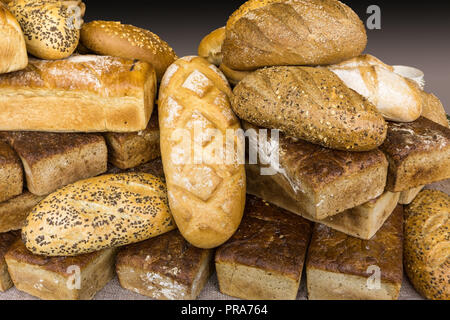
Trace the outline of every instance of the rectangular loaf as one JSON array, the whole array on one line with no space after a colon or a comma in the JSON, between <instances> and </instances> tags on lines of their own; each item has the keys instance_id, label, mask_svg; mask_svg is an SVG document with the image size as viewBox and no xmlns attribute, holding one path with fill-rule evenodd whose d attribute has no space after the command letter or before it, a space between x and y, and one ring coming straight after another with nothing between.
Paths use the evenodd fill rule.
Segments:
<instances>
[{"instance_id":1,"label":"rectangular loaf","mask_svg":"<svg viewBox=\"0 0 450 320\"><path fill-rule=\"evenodd\" d=\"M12 150L10 146L0 138L0 202L8 200L16 196L21 194L23 190L23 171L21 163L19 158L16 153Z\"/></svg>"},{"instance_id":2,"label":"rectangular loaf","mask_svg":"<svg viewBox=\"0 0 450 320\"><path fill-rule=\"evenodd\" d=\"M20 233L18 232L10 232L8 233L0 233L0 292L5 292L13 286L13 283L10 277L5 259L5 255L13 244L19 239Z\"/></svg>"},{"instance_id":3,"label":"rectangular loaf","mask_svg":"<svg viewBox=\"0 0 450 320\"><path fill-rule=\"evenodd\" d=\"M134 132L145 129L152 113L156 91L156 73L150 64L136 60L128 60L114 57L89 55L85 56L76 55L66 59L53 61L30 59L28 67L21 71L0 75L0 130L9 131L89 132Z\"/></svg>"},{"instance_id":4,"label":"rectangular loaf","mask_svg":"<svg viewBox=\"0 0 450 320\"><path fill-rule=\"evenodd\" d=\"M247 205L243 221L235 235L226 243L217 249L215 261L220 290L224 294L243 299L252 300L295 300L299 289L306 252L312 229L312 224L301 217L269 204L250 195L247 199Z\"/></svg>"},{"instance_id":5,"label":"rectangular loaf","mask_svg":"<svg viewBox=\"0 0 450 320\"><path fill-rule=\"evenodd\" d=\"M400 193L400 197L399 204L404 205L408 205L412 203L417 196L424 188L424 186L420 186L418 187L404 191Z\"/></svg>"},{"instance_id":6,"label":"rectangular loaf","mask_svg":"<svg viewBox=\"0 0 450 320\"><path fill-rule=\"evenodd\" d=\"M109 249L93 253L82 255L75 257L55 257L51 258L35 255L28 251L22 241L18 239L7 253L5 257L12 280L17 289L36 297L46 300L91 300L114 276L114 263L117 249Z\"/></svg>"},{"instance_id":7,"label":"rectangular loaf","mask_svg":"<svg viewBox=\"0 0 450 320\"><path fill-rule=\"evenodd\" d=\"M4 137L21 158L26 177L27 187L30 192L36 195L47 195L60 188L71 183L104 173L107 169L107 148L104 138L100 135L92 134L70 133L19 132L2 132L0 135Z\"/></svg>"},{"instance_id":8,"label":"rectangular loaf","mask_svg":"<svg viewBox=\"0 0 450 320\"><path fill-rule=\"evenodd\" d=\"M370 240L361 240L344 234L321 224L316 225L313 234L306 264L308 299L314 300L398 300L403 278L403 206L398 206L394 212L375 236Z\"/></svg>"},{"instance_id":9,"label":"rectangular loaf","mask_svg":"<svg viewBox=\"0 0 450 320\"><path fill-rule=\"evenodd\" d=\"M31 211L40 201L44 199L44 196L37 196L29 192L25 192L18 196L0 204L0 233L9 232L9 231L18 230L22 228L28 215Z\"/></svg>"},{"instance_id":10,"label":"rectangular loaf","mask_svg":"<svg viewBox=\"0 0 450 320\"><path fill-rule=\"evenodd\" d=\"M161 236L122 248L117 256L116 269L120 284L124 288L145 296L160 300L195 300L198 296L212 273L212 266L213 250L196 248L187 242L178 231L173 231Z\"/></svg>"},{"instance_id":11,"label":"rectangular loaf","mask_svg":"<svg viewBox=\"0 0 450 320\"><path fill-rule=\"evenodd\" d=\"M388 177L387 190L393 192L401 192L450 178L450 129L425 118L421 117L417 121L410 123L389 123L387 139L380 149L386 154L389 162L389 173Z\"/></svg>"}]
</instances>

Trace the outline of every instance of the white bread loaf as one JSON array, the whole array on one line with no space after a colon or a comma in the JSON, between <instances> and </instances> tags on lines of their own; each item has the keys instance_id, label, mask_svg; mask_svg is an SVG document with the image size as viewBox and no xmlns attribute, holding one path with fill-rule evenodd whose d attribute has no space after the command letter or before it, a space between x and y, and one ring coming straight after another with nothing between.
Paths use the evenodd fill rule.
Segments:
<instances>
[{"instance_id":1,"label":"white bread loaf","mask_svg":"<svg viewBox=\"0 0 450 320\"><path fill-rule=\"evenodd\" d=\"M186 57L178 60L168 69L162 81L159 99L159 115L161 135L161 151L168 189L170 207L178 227L185 239L195 246L207 249L217 247L229 239L237 229L241 221L245 204L246 182L243 162L239 162L239 155L244 153L243 139L236 137L228 138L226 143L232 145L234 150L219 156L217 148L225 148L224 142L218 135L210 134L216 130L225 137L227 129L234 133L241 128L239 122L232 111L230 104L231 89L222 73L204 59L199 57ZM203 161L196 161L195 157L201 155ZM200 131L196 132L196 126Z\"/></svg>"}]
</instances>

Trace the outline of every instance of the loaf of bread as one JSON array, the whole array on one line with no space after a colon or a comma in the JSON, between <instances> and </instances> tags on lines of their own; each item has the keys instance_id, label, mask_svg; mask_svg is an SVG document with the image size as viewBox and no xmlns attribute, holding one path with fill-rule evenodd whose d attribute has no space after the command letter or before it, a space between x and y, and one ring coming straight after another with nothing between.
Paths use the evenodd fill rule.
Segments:
<instances>
[{"instance_id":1,"label":"loaf of bread","mask_svg":"<svg viewBox=\"0 0 450 320\"><path fill-rule=\"evenodd\" d=\"M81 43L88 49L98 54L111 56L115 56L128 59L138 59L149 63L155 68L158 80L160 81L166 70L177 58L175 52L166 42L162 40L155 34L147 30L130 25L122 24L120 22L106 21L93 21L83 25L81 32Z\"/></svg>"},{"instance_id":2,"label":"loaf of bread","mask_svg":"<svg viewBox=\"0 0 450 320\"><path fill-rule=\"evenodd\" d=\"M227 78L231 85L235 86L244 78L252 72L250 71L241 71L233 70L228 67L222 63L219 68Z\"/></svg>"},{"instance_id":3,"label":"loaf of bread","mask_svg":"<svg viewBox=\"0 0 450 320\"><path fill-rule=\"evenodd\" d=\"M362 240L351 237L320 224L316 225L309 248L306 266L308 296L309 300L397 300L401 289L403 274L402 254L403 246L403 206L398 206L379 232L370 240Z\"/></svg>"},{"instance_id":4,"label":"loaf of bread","mask_svg":"<svg viewBox=\"0 0 450 320\"><path fill-rule=\"evenodd\" d=\"M261 127L280 130L287 135L334 149L352 151L367 151L375 149L384 142L386 135L386 123L375 107L361 96L349 88L335 75L330 71L324 68L294 67L273 67L256 71L243 79L234 89L234 96L232 100L232 108L240 118Z\"/></svg>"},{"instance_id":5,"label":"loaf of bread","mask_svg":"<svg viewBox=\"0 0 450 320\"><path fill-rule=\"evenodd\" d=\"M22 165L19 158L16 153L12 150L10 146L0 138L0 203L10 199L22 193L24 181L23 180L23 172Z\"/></svg>"},{"instance_id":6,"label":"loaf of bread","mask_svg":"<svg viewBox=\"0 0 450 320\"><path fill-rule=\"evenodd\" d=\"M450 129L425 118L421 117L417 121L410 123L389 123L388 133L386 141L380 148L387 156L389 163L389 170L387 190L393 192L400 192L404 191L450 178Z\"/></svg>"},{"instance_id":7,"label":"loaf of bread","mask_svg":"<svg viewBox=\"0 0 450 320\"><path fill-rule=\"evenodd\" d=\"M129 173L147 173L159 178L164 181L165 180L162 162L161 157L136 167L127 169L121 169L117 167L110 165L108 169L108 174Z\"/></svg>"},{"instance_id":8,"label":"loaf of bread","mask_svg":"<svg viewBox=\"0 0 450 320\"><path fill-rule=\"evenodd\" d=\"M15 131L85 132L136 132L146 128L153 110L157 82L154 70L148 63L103 56L73 56L64 60L50 61L31 59L28 67L24 70L8 74L0 75L0 130Z\"/></svg>"},{"instance_id":9,"label":"loaf of bread","mask_svg":"<svg viewBox=\"0 0 450 320\"><path fill-rule=\"evenodd\" d=\"M253 196L248 196L247 204L243 221L235 235L226 243L217 250L215 259L220 291L224 294L243 299L252 300L296 300L302 276L303 267L312 229L311 223L278 207L271 205Z\"/></svg>"},{"instance_id":10,"label":"loaf of bread","mask_svg":"<svg viewBox=\"0 0 450 320\"><path fill-rule=\"evenodd\" d=\"M10 232L8 233L0 233L0 292L4 292L11 288L13 284L9 274L7 265L5 260L5 256L8 251L13 244L19 239L21 233L15 232Z\"/></svg>"},{"instance_id":11,"label":"loaf of bread","mask_svg":"<svg viewBox=\"0 0 450 320\"><path fill-rule=\"evenodd\" d=\"M167 192L165 184L159 179L150 174L138 173L107 175L78 182L61 189L47 197L37 206L31 212L22 231L22 236L28 249L35 254L50 256L72 256L143 241L176 229L167 202Z\"/></svg>"},{"instance_id":12,"label":"loaf of bread","mask_svg":"<svg viewBox=\"0 0 450 320\"><path fill-rule=\"evenodd\" d=\"M202 58L192 56L179 59L167 71L162 81L159 98L159 119L161 134L161 150L165 174L167 182L170 207L181 234L194 246L207 249L217 247L229 239L237 229L241 221L245 203L246 183L244 161L245 151L243 137L239 136L240 123L231 110L229 98L232 94L230 87L220 70Z\"/></svg>"},{"instance_id":13,"label":"loaf of bread","mask_svg":"<svg viewBox=\"0 0 450 320\"><path fill-rule=\"evenodd\" d=\"M31 211L38 203L45 198L42 196L38 196L34 195L29 192L24 192L23 194L16 197L0 204L0 233L3 233L15 230L20 230L24 226L26 219L28 215Z\"/></svg>"},{"instance_id":14,"label":"loaf of bread","mask_svg":"<svg viewBox=\"0 0 450 320\"><path fill-rule=\"evenodd\" d=\"M337 64L330 65L329 68L334 70L335 69L353 69L371 67L377 66L378 67L394 72L395 68L385 63L376 57L372 55L368 54L364 54L359 56L343 61Z\"/></svg>"},{"instance_id":15,"label":"loaf of bread","mask_svg":"<svg viewBox=\"0 0 450 320\"><path fill-rule=\"evenodd\" d=\"M446 112L444 107L440 100L433 94L427 93L422 90L423 105L422 112L422 116L439 124L446 127L449 127L449 122L447 118Z\"/></svg>"},{"instance_id":16,"label":"loaf of bread","mask_svg":"<svg viewBox=\"0 0 450 320\"><path fill-rule=\"evenodd\" d=\"M213 268L213 250L196 248L187 242L178 231L173 231L159 237L125 247L119 251L116 263L116 269L120 284L124 288L149 297L160 300L195 300L198 296L211 275Z\"/></svg>"},{"instance_id":17,"label":"loaf of bread","mask_svg":"<svg viewBox=\"0 0 450 320\"><path fill-rule=\"evenodd\" d=\"M95 176L106 172L107 168L107 149L104 138L100 135L90 134L64 133L22 132L0 132L0 136L5 138L20 157L23 165L27 183L27 187L30 192L39 196L45 196L64 186L77 181Z\"/></svg>"},{"instance_id":18,"label":"loaf of bread","mask_svg":"<svg viewBox=\"0 0 450 320\"><path fill-rule=\"evenodd\" d=\"M18 240L13 245L8 252L5 257L12 280L17 289L36 297L46 300L91 300L114 276L114 266L117 249L108 249L93 253L72 257L47 257L35 255L28 251L22 241Z\"/></svg>"},{"instance_id":19,"label":"loaf of bread","mask_svg":"<svg viewBox=\"0 0 450 320\"><path fill-rule=\"evenodd\" d=\"M366 47L367 37L363 23L353 11L346 5L336 0L250 0L243 4L229 19L226 26L226 38L222 48L224 63L233 69L240 70L250 70L265 66L288 65L320 65L336 63L360 55Z\"/></svg>"},{"instance_id":20,"label":"loaf of bread","mask_svg":"<svg viewBox=\"0 0 450 320\"><path fill-rule=\"evenodd\" d=\"M434 190L426 190L419 194L412 204L406 209L405 222L405 268L409 278L418 292L428 299L437 300L450 300L450 221L449 217L450 211L450 196L442 192Z\"/></svg>"},{"instance_id":21,"label":"loaf of bread","mask_svg":"<svg viewBox=\"0 0 450 320\"><path fill-rule=\"evenodd\" d=\"M424 186L420 186L406 191L401 192L400 195L399 204L404 205L408 205L412 203L417 196L424 188Z\"/></svg>"},{"instance_id":22,"label":"loaf of bread","mask_svg":"<svg viewBox=\"0 0 450 320\"><path fill-rule=\"evenodd\" d=\"M20 24L24 32L26 45L29 53L39 58L52 60L65 58L70 56L76 49L80 38L80 29L82 24L85 11L85 4L80 0L13 0L8 4L9 8Z\"/></svg>"},{"instance_id":23,"label":"loaf of bread","mask_svg":"<svg viewBox=\"0 0 450 320\"><path fill-rule=\"evenodd\" d=\"M135 167L155 159L161 156L160 149L160 141L159 126L157 112L154 113L146 129L142 131L131 133L108 133L104 134L108 147L109 162L115 166L122 169L127 169Z\"/></svg>"},{"instance_id":24,"label":"loaf of bread","mask_svg":"<svg viewBox=\"0 0 450 320\"><path fill-rule=\"evenodd\" d=\"M0 39L2 39L2 44L0 50L0 74L7 73L23 69L28 65L28 57L23 33L21 28L14 16L9 11L4 4L0 2Z\"/></svg>"},{"instance_id":25,"label":"loaf of bread","mask_svg":"<svg viewBox=\"0 0 450 320\"><path fill-rule=\"evenodd\" d=\"M203 38L199 45L198 52L198 56L202 57L212 64L216 65L217 67L221 65L222 61L222 46L225 39L225 27L221 27L213 31L209 34Z\"/></svg>"}]
</instances>

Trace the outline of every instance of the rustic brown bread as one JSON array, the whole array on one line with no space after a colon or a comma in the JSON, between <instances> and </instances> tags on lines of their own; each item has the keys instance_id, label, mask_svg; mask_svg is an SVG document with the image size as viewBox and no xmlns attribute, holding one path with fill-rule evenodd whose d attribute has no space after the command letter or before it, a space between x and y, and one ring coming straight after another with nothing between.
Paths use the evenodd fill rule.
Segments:
<instances>
[{"instance_id":1,"label":"rustic brown bread","mask_svg":"<svg viewBox=\"0 0 450 320\"><path fill-rule=\"evenodd\" d=\"M316 225L309 248L306 266L307 277L308 299L313 300L394 300L398 299L402 283L403 273L402 255L403 245L403 206L398 206L379 232L370 240L362 240L351 237L320 224ZM377 269L380 274L373 274ZM379 283L375 280L379 275ZM375 281L371 282L371 275Z\"/></svg>"},{"instance_id":2,"label":"rustic brown bread","mask_svg":"<svg viewBox=\"0 0 450 320\"><path fill-rule=\"evenodd\" d=\"M400 192L404 191L450 178L450 129L425 118L421 117L416 121L412 123L389 123L388 133L386 141L380 148L387 156L389 163L389 171L387 189L392 192Z\"/></svg>"},{"instance_id":3,"label":"rustic brown bread","mask_svg":"<svg viewBox=\"0 0 450 320\"><path fill-rule=\"evenodd\" d=\"M54 61L30 59L28 67L21 71L0 75L0 130L13 131L87 132L135 132L146 128L153 110L157 82L155 72L152 66L147 63L111 57L88 55L75 55L67 59Z\"/></svg>"},{"instance_id":4,"label":"rustic brown bread","mask_svg":"<svg viewBox=\"0 0 450 320\"><path fill-rule=\"evenodd\" d=\"M8 232L15 230L20 230L24 225L26 219L28 215L31 211L44 197L34 195L29 192L25 192L18 196L0 204L0 233Z\"/></svg>"},{"instance_id":5,"label":"rustic brown bread","mask_svg":"<svg viewBox=\"0 0 450 320\"><path fill-rule=\"evenodd\" d=\"M209 34L203 38L199 45L198 51L198 55L204 58L210 63L216 65L218 68L222 62L222 46L225 39L225 27L221 27L213 31Z\"/></svg>"},{"instance_id":6,"label":"rustic brown bread","mask_svg":"<svg viewBox=\"0 0 450 320\"><path fill-rule=\"evenodd\" d=\"M81 31L81 41L84 46L90 50L98 54L111 56L115 56L127 59L138 59L149 63L155 68L158 80L161 80L166 70L177 58L173 49L164 41L155 34L147 30L113 21L93 21L83 25Z\"/></svg>"},{"instance_id":7,"label":"rustic brown bread","mask_svg":"<svg viewBox=\"0 0 450 320\"><path fill-rule=\"evenodd\" d=\"M215 259L220 291L225 294L243 299L254 300L295 300L299 289L307 247L311 236L312 224L300 217L265 202L250 195L247 200L247 205L243 222L234 236L225 244L217 250Z\"/></svg>"},{"instance_id":8,"label":"rustic brown bread","mask_svg":"<svg viewBox=\"0 0 450 320\"><path fill-rule=\"evenodd\" d=\"M10 248L20 237L20 232L10 232L8 233L0 233L0 292L5 292L13 286L13 283L10 277L5 259L6 254Z\"/></svg>"},{"instance_id":9,"label":"rustic brown bread","mask_svg":"<svg viewBox=\"0 0 450 320\"><path fill-rule=\"evenodd\" d=\"M107 168L107 150L104 138L100 135L90 134L62 133L26 132L0 132L0 136L5 138L20 157L24 168L27 184L27 189L32 193L39 196L45 196L64 186L77 181L95 176L106 172Z\"/></svg>"},{"instance_id":10,"label":"rustic brown bread","mask_svg":"<svg viewBox=\"0 0 450 320\"><path fill-rule=\"evenodd\" d=\"M168 232L175 228L167 201L167 192L165 184L158 178L152 175L143 173L126 173L128 174L107 175L89 179L75 183L59 190L48 197L32 210L22 231L22 236L28 249L35 254L50 256L73 256L113 247L121 246L146 240Z\"/></svg>"},{"instance_id":11,"label":"rustic brown bread","mask_svg":"<svg viewBox=\"0 0 450 320\"><path fill-rule=\"evenodd\" d=\"M17 289L36 297L46 300L91 300L114 276L114 265L117 249L108 249L75 257L47 257L35 255L28 250L20 239L12 246L5 257L12 280Z\"/></svg>"},{"instance_id":12,"label":"rustic brown bread","mask_svg":"<svg viewBox=\"0 0 450 320\"><path fill-rule=\"evenodd\" d=\"M336 63L360 55L366 47L367 37L363 23L349 7L339 1L333 0L250 0L243 4L229 19L226 26L226 38L222 48L224 63L233 69L240 70L250 70L265 66L288 65L320 65Z\"/></svg>"},{"instance_id":13,"label":"rustic brown bread","mask_svg":"<svg viewBox=\"0 0 450 320\"><path fill-rule=\"evenodd\" d=\"M127 169L135 167L155 159L161 156L160 149L160 138L157 112L154 112L146 129L145 130L133 133L107 133L104 135L108 146L108 150L109 162L115 166L122 169Z\"/></svg>"},{"instance_id":14,"label":"rustic brown bread","mask_svg":"<svg viewBox=\"0 0 450 320\"><path fill-rule=\"evenodd\" d=\"M419 194L412 204L406 209L405 236L405 268L409 278L418 292L428 299L435 300L450 300L450 221L449 217L450 211L450 196L442 192L434 190L426 190Z\"/></svg>"},{"instance_id":15,"label":"rustic brown bread","mask_svg":"<svg viewBox=\"0 0 450 320\"><path fill-rule=\"evenodd\" d=\"M10 199L16 196L21 194L23 190L23 171L21 163L19 158L17 155L6 142L3 141L0 136L0 203Z\"/></svg>"},{"instance_id":16,"label":"rustic brown bread","mask_svg":"<svg viewBox=\"0 0 450 320\"><path fill-rule=\"evenodd\" d=\"M243 79L234 89L234 96L232 100L232 108L240 118L261 127L280 130L289 136L301 139L333 149L352 151L367 151L375 149L384 142L386 135L386 123L375 107L361 96L346 86L335 74L324 68L294 67L273 67L256 71Z\"/></svg>"},{"instance_id":17,"label":"rustic brown bread","mask_svg":"<svg viewBox=\"0 0 450 320\"><path fill-rule=\"evenodd\" d=\"M423 101L422 116L439 124L446 127L449 127L449 122L447 118L446 112L444 107L440 100L433 94L422 92Z\"/></svg>"},{"instance_id":18,"label":"rustic brown bread","mask_svg":"<svg viewBox=\"0 0 450 320\"><path fill-rule=\"evenodd\" d=\"M424 188L424 186L419 186L419 187L407 190L400 193L400 197L399 204L404 205L408 205L412 203L417 196Z\"/></svg>"},{"instance_id":19,"label":"rustic brown bread","mask_svg":"<svg viewBox=\"0 0 450 320\"><path fill-rule=\"evenodd\" d=\"M125 247L119 251L116 263L116 269L120 284L124 288L149 297L160 300L195 300L208 280L213 270L212 266L213 250L195 248L187 242L178 231L173 231L159 237Z\"/></svg>"}]
</instances>

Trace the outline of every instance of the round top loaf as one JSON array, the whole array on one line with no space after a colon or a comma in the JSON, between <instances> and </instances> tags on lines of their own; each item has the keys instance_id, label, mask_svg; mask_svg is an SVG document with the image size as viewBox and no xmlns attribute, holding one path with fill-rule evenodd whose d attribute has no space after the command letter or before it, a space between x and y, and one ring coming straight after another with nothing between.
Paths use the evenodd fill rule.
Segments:
<instances>
[{"instance_id":1,"label":"round top loaf","mask_svg":"<svg viewBox=\"0 0 450 320\"><path fill-rule=\"evenodd\" d=\"M222 45L225 39L225 27L221 27L213 31L202 39L199 46L198 51L198 55L204 58L209 62L219 67L222 62Z\"/></svg>"},{"instance_id":2,"label":"round top loaf","mask_svg":"<svg viewBox=\"0 0 450 320\"><path fill-rule=\"evenodd\" d=\"M156 71L158 80L161 80L166 70L177 58L177 56L172 48L155 34L147 30L113 21L93 21L83 25L81 32L81 43L88 49L98 54L103 55L115 56L128 59L138 59L152 64Z\"/></svg>"}]
</instances>

